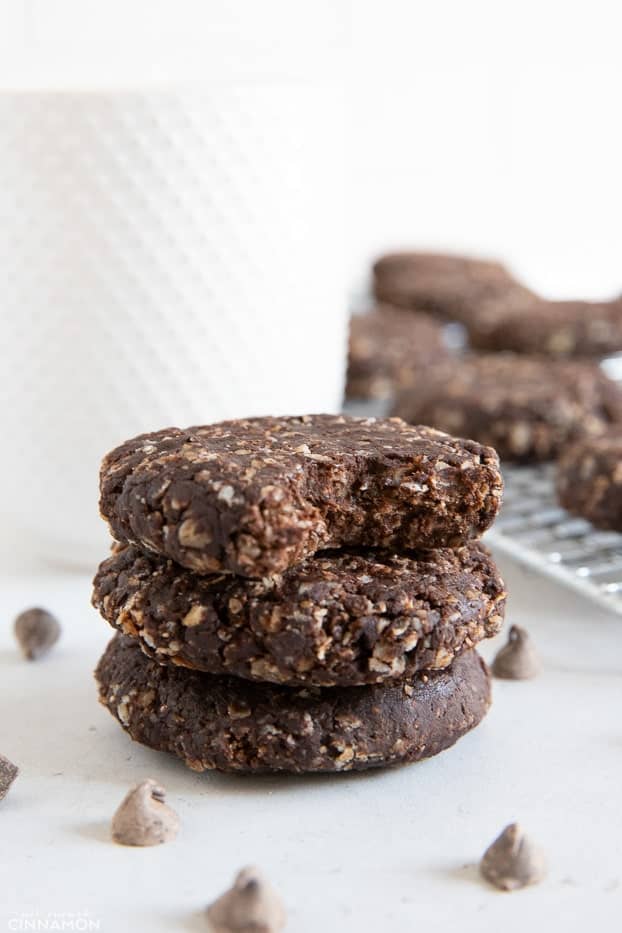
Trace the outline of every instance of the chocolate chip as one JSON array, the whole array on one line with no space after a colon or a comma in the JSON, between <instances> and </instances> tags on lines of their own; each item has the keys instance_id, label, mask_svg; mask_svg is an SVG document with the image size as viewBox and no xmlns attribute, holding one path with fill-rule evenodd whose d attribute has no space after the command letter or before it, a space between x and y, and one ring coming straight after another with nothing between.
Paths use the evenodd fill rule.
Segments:
<instances>
[{"instance_id":1,"label":"chocolate chip","mask_svg":"<svg viewBox=\"0 0 622 933\"><path fill-rule=\"evenodd\" d=\"M496 655L492 664L492 671L495 676L502 679L519 680L531 679L537 676L541 670L541 664L537 653L526 630L519 626L513 625L509 631L508 642Z\"/></svg>"},{"instance_id":2,"label":"chocolate chip","mask_svg":"<svg viewBox=\"0 0 622 933\"><path fill-rule=\"evenodd\" d=\"M280 899L272 887L255 868L247 867L239 872L232 887L207 908L207 917L211 933L271 933L278 933L284 928L286 920L285 912Z\"/></svg>"},{"instance_id":3,"label":"chocolate chip","mask_svg":"<svg viewBox=\"0 0 622 933\"><path fill-rule=\"evenodd\" d=\"M177 835L179 824L178 815L165 804L165 789L152 779L147 779L129 791L114 816L112 822L112 839L121 845L136 846L150 846L172 841Z\"/></svg>"},{"instance_id":4,"label":"chocolate chip","mask_svg":"<svg viewBox=\"0 0 622 933\"><path fill-rule=\"evenodd\" d=\"M525 836L516 822L506 827L485 852L480 863L480 870L483 877L493 885L503 891L516 890L542 881L546 874L546 865L543 853L529 838Z\"/></svg>"},{"instance_id":5,"label":"chocolate chip","mask_svg":"<svg viewBox=\"0 0 622 933\"><path fill-rule=\"evenodd\" d=\"M8 759L2 755L0 755L0 800L4 799L19 772L19 768Z\"/></svg>"},{"instance_id":6,"label":"chocolate chip","mask_svg":"<svg viewBox=\"0 0 622 933\"><path fill-rule=\"evenodd\" d=\"M29 660L34 660L44 656L59 639L61 632L61 628L57 619L46 610L39 608L31 608L19 614L16 618L14 624L14 632L19 645L25 657Z\"/></svg>"}]
</instances>

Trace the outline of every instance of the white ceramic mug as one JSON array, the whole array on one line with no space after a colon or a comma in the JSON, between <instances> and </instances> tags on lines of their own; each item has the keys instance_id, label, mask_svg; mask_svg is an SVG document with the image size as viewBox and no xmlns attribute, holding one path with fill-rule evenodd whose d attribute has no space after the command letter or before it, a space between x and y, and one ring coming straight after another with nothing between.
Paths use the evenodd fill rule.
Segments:
<instances>
[{"instance_id":1,"label":"white ceramic mug","mask_svg":"<svg viewBox=\"0 0 622 933\"><path fill-rule=\"evenodd\" d=\"M66 564L91 565L106 554L106 532L97 511L99 460L108 449L138 432L249 415L338 410L341 401L347 323L342 261L341 106L333 84L317 82L224 82L199 88L68 92L31 90L0 93L0 327L3 355L0 377L4 444L0 463L4 532L19 536L27 551Z\"/></svg>"}]
</instances>

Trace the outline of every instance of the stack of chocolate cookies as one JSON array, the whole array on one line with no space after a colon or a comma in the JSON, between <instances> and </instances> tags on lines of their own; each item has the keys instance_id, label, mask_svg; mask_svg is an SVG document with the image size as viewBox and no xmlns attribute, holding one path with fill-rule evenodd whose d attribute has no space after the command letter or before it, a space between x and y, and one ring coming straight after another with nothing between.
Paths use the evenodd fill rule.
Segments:
<instances>
[{"instance_id":1,"label":"stack of chocolate cookies","mask_svg":"<svg viewBox=\"0 0 622 933\"><path fill-rule=\"evenodd\" d=\"M491 557L477 539L496 517L503 487L494 450L404 421L324 415L241 420L183 430L171 429L130 440L104 458L101 476L101 509L115 539L112 555L101 564L94 583L94 604L117 632L95 671L102 701L134 740L176 754L195 770L312 772L362 769L421 759L447 748L482 719L491 703L488 671L473 647L501 627L506 593Z\"/></svg>"}]
</instances>

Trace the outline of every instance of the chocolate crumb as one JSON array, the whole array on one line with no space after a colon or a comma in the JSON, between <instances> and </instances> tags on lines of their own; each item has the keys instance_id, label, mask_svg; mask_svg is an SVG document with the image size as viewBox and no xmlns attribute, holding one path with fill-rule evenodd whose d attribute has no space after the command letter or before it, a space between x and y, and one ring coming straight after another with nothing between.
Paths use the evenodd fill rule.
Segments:
<instances>
[{"instance_id":1,"label":"chocolate crumb","mask_svg":"<svg viewBox=\"0 0 622 933\"><path fill-rule=\"evenodd\" d=\"M284 909L278 896L272 887L254 867L246 867L239 872L232 887L208 907L207 916L211 933L279 933L285 926L286 918Z\"/></svg>"},{"instance_id":2,"label":"chocolate crumb","mask_svg":"<svg viewBox=\"0 0 622 933\"><path fill-rule=\"evenodd\" d=\"M499 651L493 660L492 669L493 675L501 679L518 680L533 679L541 672L541 662L528 633L525 629L519 626L513 625L509 631L508 642Z\"/></svg>"},{"instance_id":3,"label":"chocolate crumb","mask_svg":"<svg viewBox=\"0 0 622 933\"><path fill-rule=\"evenodd\" d=\"M480 870L483 877L493 885L503 891L516 890L542 881L546 874L546 865L543 853L522 831L518 823L512 823L506 827L485 852L480 863Z\"/></svg>"},{"instance_id":4,"label":"chocolate crumb","mask_svg":"<svg viewBox=\"0 0 622 933\"><path fill-rule=\"evenodd\" d=\"M59 639L61 632L61 628L57 619L49 611L39 608L31 608L19 614L16 618L14 624L15 636L24 655L29 660L35 660L45 655Z\"/></svg>"},{"instance_id":5,"label":"chocolate crumb","mask_svg":"<svg viewBox=\"0 0 622 933\"><path fill-rule=\"evenodd\" d=\"M19 772L19 768L4 756L0 754L0 801L4 799Z\"/></svg>"},{"instance_id":6,"label":"chocolate crumb","mask_svg":"<svg viewBox=\"0 0 622 933\"><path fill-rule=\"evenodd\" d=\"M165 804L165 789L152 779L147 779L129 791L114 816L112 822L112 839L121 845L136 846L150 846L172 841L177 835L179 824L178 815Z\"/></svg>"}]
</instances>

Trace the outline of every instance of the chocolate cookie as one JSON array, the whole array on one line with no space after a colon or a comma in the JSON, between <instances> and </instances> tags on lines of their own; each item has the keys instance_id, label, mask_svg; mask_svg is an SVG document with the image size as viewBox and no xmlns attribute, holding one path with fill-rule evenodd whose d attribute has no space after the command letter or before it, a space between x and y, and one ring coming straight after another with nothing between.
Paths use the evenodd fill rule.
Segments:
<instances>
[{"instance_id":1,"label":"chocolate cookie","mask_svg":"<svg viewBox=\"0 0 622 933\"><path fill-rule=\"evenodd\" d=\"M413 312L408 314L387 306L382 306L375 310L364 314L354 314L350 322L349 354L346 387L346 399L388 399L393 396L396 384L409 385L411 373L421 370L441 359L447 358L449 354L443 338L443 329L429 314Z\"/></svg>"},{"instance_id":2,"label":"chocolate cookie","mask_svg":"<svg viewBox=\"0 0 622 933\"><path fill-rule=\"evenodd\" d=\"M412 252L387 254L377 260L373 267L373 289L377 300L397 306L427 311L445 318L466 321L481 302L492 297L503 295L508 291L517 291L525 296L533 294L518 284L504 266L498 262L455 255Z\"/></svg>"},{"instance_id":3,"label":"chocolate cookie","mask_svg":"<svg viewBox=\"0 0 622 933\"><path fill-rule=\"evenodd\" d=\"M387 681L422 670L445 668L458 653L497 633L502 623L505 603L503 583L487 550L476 543L456 550L442 549L403 556L377 550L357 553L322 552L275 577L257 581L231 576L198 576L167 559L143 553L131 545L121 548L101 565L95 578L93 603L107 621L124 633L139 639L144 652L160 661L219 674L232 674L253 680L300 685L346 686Z\"/></svg>"},{"instance_id":4,"label":"chocolate cookie","mask_svg":"<svg viewBox=\"0 0 622 933\"><path fill-rule=\"evenodd\" d=\"M449 669L411 677L394 685L334 688L295 688L254 683L231 677L223 677L162 666L146 657L133 640L117 635L107 648L96 670L101 700L134 740L155 749L174 753L195 771L210 769L240 772L325 772L359 770L418 760L442 752L480 722L490 706L490 680L485 664L474 650L462 654Z\"/></svg>"},{"instance_id":5,"label":"chocolate cookie","mask_svg":"<svg viewBox=\"0 0 622 933\"><path fill-rule=\"evenodd\" d=\"M238 420L184 430L173 428L131 439L104 458L101 473L101 508L115 538L160 553L202 574L226 571L258 578L279 572L321 549L342 546L380 546L398 550L459 545L469 538L480 534L492 523L499 507L502 485L496 453L473 442L459 440L424 427L412 427L399 420L316 415L311 416Z\"/></svg>"},{"instance_id":6,"label":"chocolate cookie","mask_svg":"<svg viewBox=\"0 0 622 933\"><path fill-rule=\"evenodd\" d=\"M584 361L568 361L500 354L467 357L450 365L440 364L426 374L415 387L398 398L394 413L414 422L422 421L495 447L502 459L522 462L552 460L568 442L577 437L602 433L610 424L622 421L622 390L603 373L597 365Z\"/></svg>"},{"instance_id":7,"label":"chocolate cookie","mask_svg":"<svg viewBox=\"0 0 622 933\"><path fill-rule=\"evenodd\" d=\"M557 490L560 503L567 510L588 520L601 529L622 531L622 427L613 432L596 438L588 438L573 445L563 452L557 467Z\"/></svg>"},{"instance_id":8,"label":"chocolate cookie","mask_svg":"<svg viewBox=\"0 0 622 933\"><path fill-rule=\"evenodd\" d=\"M529 298L515 296L484 302L466 323L472 347L487 350L509 350L521 353L545 354L554 357L602 357L622 350L622 300L603 302L571 301L547 301L533 297Z\"/></svg>"}]
</instances>

